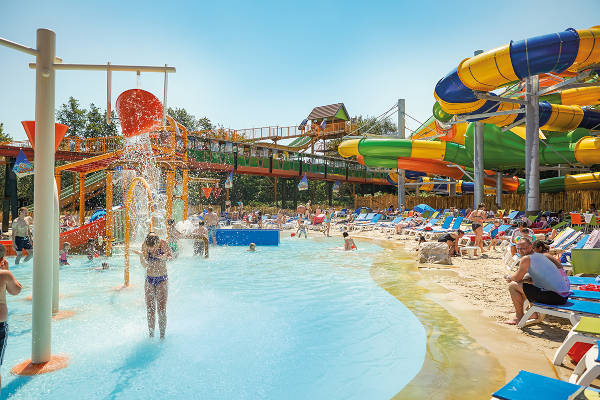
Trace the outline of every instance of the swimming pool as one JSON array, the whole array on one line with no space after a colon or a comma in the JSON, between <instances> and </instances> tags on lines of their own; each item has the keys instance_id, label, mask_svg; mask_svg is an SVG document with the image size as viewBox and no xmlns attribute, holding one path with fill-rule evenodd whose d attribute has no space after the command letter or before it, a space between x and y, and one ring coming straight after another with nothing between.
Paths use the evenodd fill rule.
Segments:
<instances>
[{"instance_id":1,"label":"swimming pool","mask_svg":"<svg viewBox=\"0 0 600 400\"><path fill-rule=\"evenodd\" d=\"M352 398L387 399L397 393L419 372L425 355L426 335L421 323L403 304L372 281L369 267L383 249L379 245L358 242L359 251L348 253L332 249L340 244L340 239L286 239L277 247L265 247L252 254L239 247L215 248L208 260L183 257L170 264L167 338L164 342L148 338L143 295L143 270L138 265L132 269L132 288L115 292L114 287L122 283L122 268L115 267L108 271L96 272L82 259L75 259L72 266L61 268L61 310L75 310L74 317L53 322L53 354L68 354L71 362L66 369L32 378L8 375L10 367L31 356L31 301L26 300L31 288L31 265L15 266L12 270L25 287L18 297L8 297L10 336L3 367L3 395L12 399L97 398L135 399L162 398L286 398L311 399ZM110 264L121 264L120 259L114 257Z\"/></svg>"}]
</instances>

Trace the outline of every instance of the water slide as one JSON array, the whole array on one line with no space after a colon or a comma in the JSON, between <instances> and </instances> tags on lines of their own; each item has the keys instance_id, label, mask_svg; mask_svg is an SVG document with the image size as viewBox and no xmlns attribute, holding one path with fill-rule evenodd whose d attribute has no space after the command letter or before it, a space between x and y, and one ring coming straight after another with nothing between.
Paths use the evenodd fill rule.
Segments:
<instances>
[{"instance_id":1,"label":"water slide","mask_svg":"<svg viewBox=\"0 0 600 400\"><path fill-rule=\"evenodd\" d=\"M476 92L487 93L534 75L551 73L558 74L568 71L577 73L600 62L600 26L582 30L569 29L565 31L513 42L462 61L457 68L440 80L436 85L434 95L443 113L433 113L439 121L448 120L455 114L460 114L468 121L481 120L479 121L504 127L524 118L524 114L514 114L493 116L483 119L469 119L469 115L491 112L512 110L525 107L519 104L480 99ZM584 109L578 105L552 104L547 101L542 101L539 106L539 115L540 129L544 130L564 132L578 128L595 129L600 125L600 112Z\"/></svg>"},{"instance_id":2,"label":"water slide","mask_svg":"<svg viewBox=\"0 0 600 400\"><path fill-rule=\"evenodd\" d=\"M70 242L72 249L82 248L87 242L89 238L95 238L98 236L104 236L106 228L106 218L101 218L68 231L60 233L60 248L62 248L64 242ZM14 256L16 253L13 247L11 240L0 241L6 248L8 256ZM35 242L34 247L35 249Z\"/></svg>"},{"instance_id":3,"label":"water slide","mask_svg":"<svg viewBox=\"0 0 600 400\"><path fill-rule=\"evenodd\" d=\"M450 170L452 164L473 165L473 125L465 123L445 125L456 114L463 114L460 118L470 121L481 120L484 124L484 168L501 170L524 167L525 131L521 125L504 132L498 127L513 124L523 118L523 114L502 115L484 119L468 118L472 114L510 110L522 107L518 104L479 99L475 92L489 92L505 85L518 85L520 80L528 75L551 73L542 77L542 86L549 86L556 75L570 76L600 61L600 27L577 31L571 29L563 32L512 43L465 60L436 85L435 96L438 101L434 106L434 116L419 128L412 139L435 138L427 141L390 138L368 138L345 141L339 147L339 153L345 157L356 156L367 166L389 168L408 168L455 178L458 173ZM546 132L540 147L540 164L580 163L586 166L600 163L600 138L590 136L590 130L600 128L600 113L580 106L600 104L600 87L586 87L566 90L544 96L540 105L540 125ZM599 174L589 173L541 180L540 191L553 192L565 190L591 189L600 187ZM593 72L587 75L587 82L598 82ZM522 191L522 180L515 190ZM415 163L423 169L414 168ZM520 90L515 90L517 98Z\"/></svg>"}]
</instances>

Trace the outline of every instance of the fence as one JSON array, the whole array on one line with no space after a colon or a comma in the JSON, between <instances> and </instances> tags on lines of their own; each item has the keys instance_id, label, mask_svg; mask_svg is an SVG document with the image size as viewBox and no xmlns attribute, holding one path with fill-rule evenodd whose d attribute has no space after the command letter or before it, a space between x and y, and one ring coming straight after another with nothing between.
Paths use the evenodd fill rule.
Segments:
<instances>
[{"instance_id":1,"label":"fence","mask_svg":"<svg viewBox=\"0 0 600 400\"><path fill-rule=\"evenodd\" d=\"M569 192L551 193L542 193L540 197L540 210L558 211L559 210L571 211L576 210L589 210L592 204L600 205L600 191L567 191ZM461 209L473 208L473 194L465 194L456 197L442 196L416 196L412 195L406 196L405 206L410 209L419 204L427 204L436 209L441 209L453 207ZM389 207L390 205L397 206L397 196L392 194L384 194L375 196L356 196L354 204L355 208L360 207L369 207L373 209L381 209ZM502 195L502 209L525 210L525 198L524 194L511 193ZM497 210L495 202L495 196L485 196L484 201L487 209Z\"/></svg>"}]
</instances>

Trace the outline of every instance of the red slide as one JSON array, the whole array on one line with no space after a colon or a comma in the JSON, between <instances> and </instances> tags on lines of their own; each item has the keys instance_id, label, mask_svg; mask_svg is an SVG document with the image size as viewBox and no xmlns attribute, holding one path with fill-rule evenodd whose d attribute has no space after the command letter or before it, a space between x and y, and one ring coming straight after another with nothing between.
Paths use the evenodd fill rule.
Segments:
<instances>
[{"instance_id":1,"label":"red slide","mask_svg":"<svg viewBox=\"0 0 600 400\"><path fill-rule=\"evenodd\" d=\"M106 226L106 218L101 218L68 231L62 232L60 235L60 248L62 248L64 242L69 242L72 248L76 248L85 244L89 238L95 238L100 235L104 237ZM14 248L13 248L11 240L0 241L6 248L7 252L7 256L12 256L16 255Z\"/></svg>"}]
</instances>

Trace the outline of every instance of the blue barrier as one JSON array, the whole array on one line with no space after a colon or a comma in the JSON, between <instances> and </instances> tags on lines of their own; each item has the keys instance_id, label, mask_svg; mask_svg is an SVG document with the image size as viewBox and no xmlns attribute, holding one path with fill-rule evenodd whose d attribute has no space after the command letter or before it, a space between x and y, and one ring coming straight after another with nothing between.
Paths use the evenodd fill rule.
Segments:
<instances>
[{"instance_id":1,"label":"blue barrier","mask_svg":"<svg viewBox=\"0 0 600 400\"><path fill-rule=\"evenodd\" d=\"M278 246L280 241L280 231L276 229L217 229L216 235L217 245L243 246L247 246L251 243L254 243L258 246Z\"/></svg>"}]
</instances>

